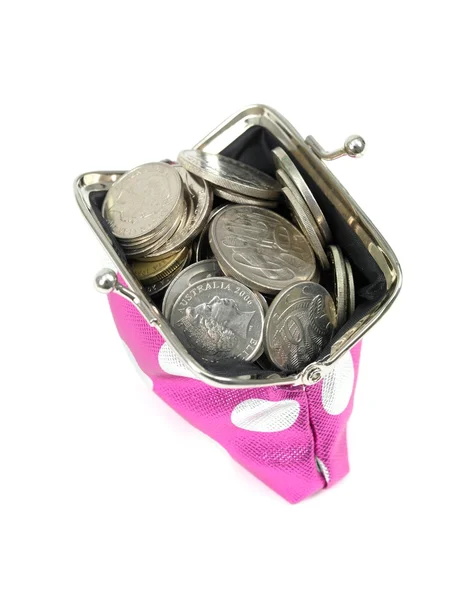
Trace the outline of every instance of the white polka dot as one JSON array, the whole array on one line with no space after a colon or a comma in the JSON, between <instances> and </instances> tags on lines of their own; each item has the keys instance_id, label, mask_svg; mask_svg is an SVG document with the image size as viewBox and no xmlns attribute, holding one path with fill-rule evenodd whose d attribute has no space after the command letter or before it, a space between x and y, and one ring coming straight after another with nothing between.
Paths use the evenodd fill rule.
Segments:
<instances>
[{"instance_id":1,"label":"white polka dot","mask_svg":"<svg viewBox=\"0 0 450 600\"><path fill-rule=\"evenodd\" d=\"M342 413L348 405L352 394L354 379L354 372L353 361L350 352L347 352L337 363L332 371L324 377L322 385L322 402L324 410L331 415L338 415Z\"/></svg>"},{"instance_id":2,"label":"white polka dot","mask_svg":"<svg viewBox=\"0 0 450 600\"><path fill-rule=\"evenodd\" d=\"M316 458L316 462L318 470L323 476L327 484L329 483L330 479L330 477L328 469L324 463L317 457Z\"/></svg>"},{"instance_id":3,"label":"white polka dot","mask_svg":"<svg viewBox=\"0 0 450 600\"><path fill-rule=\"evenodd\" d=\"M288 399L275 402L257 398L252 398L244 401L237 405L232 412L231 416L231 420L234 425L245 430L257 432L276 432L285 430L292 426L297 419L300 411L300 404L295 400Z\"/></svg>"},{"instance_id":4,"label":"white polka dot","mask_svg":"<svg viewBox=\"0 0 450 600\"><path fill-rule=\"evenodd\" d=\"M166 341L161 347L158 354L158 361L161 368L164 371L168 374L178 376L193 377L193 374L174 350Z\"/></svg>"}]
</instances>

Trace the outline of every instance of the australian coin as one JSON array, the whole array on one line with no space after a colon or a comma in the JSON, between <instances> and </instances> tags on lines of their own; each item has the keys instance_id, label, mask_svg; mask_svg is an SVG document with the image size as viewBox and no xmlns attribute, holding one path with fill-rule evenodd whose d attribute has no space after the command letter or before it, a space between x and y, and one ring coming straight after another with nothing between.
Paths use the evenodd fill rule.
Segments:
<instances>
[{"instance_id":1,"label":"australian coin","mask_svg":"<svg viewBox=\"0 0 450 600\"><path fill-rule=\"evenodd\" d=\"M231 269L229 269L228 264L224 262L220 262L216 256L216 260L218 260L220 267L225 276L234 277L234 275ZM318 283L320 282L320 270L316 263L316 268L314 272L308 279L308 281L312 281ZM264 299L267 305L267 301L261 293L257 292ZM267 291L265 295L270 295ZM215 257L214 252L212 257ZM254 287L252 284L252 290ZM272 296L275 292L272 292Z\"/></svg>"},{"instance_id":2,"label":"australian coin","mask_svg":"<svg viewBox=\"0 0 450 600\"><path fill-rule=\"evenodd\" d=\"M355 296L355 286L354 281L353 270L350 261L346 258L344 258L345 267L347 279L348 296L347 307L347 318L351 317L355 310L356 299Z\"/></svg>"},{"instance_id":3,"label":"australian coin","mask_svg":"<svg viewBox=\"0 0 450 600\"><path fill-rule=\"evenodd\" d=\"M321 352L331 339L336 325L336 312L332 297L321 285L311 282L304 282L294 284L285 289L276 296L271 304L266 319L264 329L264 344L266 353L275 366L286 372L299 372L310 363L317 359Z\"/></svg>"},{"instance_id":4,"label":"australian coin","mask_svg":"<svg viewBox=\"0 0 450 600\"><path fill-rule=\"evenodd\" d=\"M204 180L196 177L187 172L184 168L177 166L175 168L179 173L185 187L186 201L192 208L189 213L185 224L182 229L177 229L175 233L161 246L156 249L153 248L149 254L153 257L161 257L166 256L176 250L189 244L202 230L207 221L210 212L212 207L213 197L211 189L208 183Z\"/></svg>"},{"instance_id":5,"label":"australian coin","mask_svg":"<svg viewBox=\"0 0 450 600\"><path fill-rule=\"evenodd\" d=\"M170 321L173 329L189 353L200 362L215 363L224 363L235 360L251 362L261 353L264 317L262 306L251 290L240 283L225 277L211 277L199 281L190 286L178 297L171 312Z\"/></svg>"},{"instance_id":6,"label":"australian coin","mask_svg":"<svg viewBox=\"0 0 450 600\"><path fill-rule=\"evenodd\" d=\"M347 319L348 284L346 270L343 253L339 246L333 245L328 246L328 256L333 267L334 287L334 292L337 316L337 326L339 330Z\"/></svg>"},{"instance_id":7,"label":"australian coin","mask_svg":"<svg viewBox=\"0 0 450 600\"><path fill-rule=\"evenodd\" d=\"M194 213L194 204L192 198L186 194L186 201L183 200L181 211L176 216L175 214L172 221L169 225L169 229L166 229L164 233L160 233L156 236L142 240L134 241L126 245L122 242L124 248L127 255L137 260L146 260L150 258L158 257L157 251L170 239L184 229L187 223L191 218Z\"/></svg>"},{"instance_id":8,"label":"australian coin","mask_svg":"<svg viewBox=\"0 0 450 600\"><path fill-rule=\"evenodd\" d=\"M135 261L130 264L131 269L136 276L144 285L148 283L155 282L168 276L179 269L178 268L183 262L188 252L188 248L184 248L166 257L161 259L142 261Z\"/></svg>"},{"instance_id":9,"label":"australian coin","mask_svg":"<svg viewBox=\"0 0 450 600\"><path fill-rule=\"evenodd\" d=\"M254 197L268 199L278 197L282 188L275 179L253 167L242 162L219 154L212 154L196 150L185 150L179 154L178 159L181 165L190 172L205 179L215 185L235 192Z\"/></svg>"},{"instance_id":10,"label":"australian coin","mask_svg":"<svg viewBox=\"0 0 450 600\"><path fill-rule=\"evenodd\" d=\"M122 246L128 256L137 257L150 253L153 249L159 247L167 241L186 221L188 208L183 200L183 207L177 214L173 216L173 220L166 223L164 229L159 231L157 235L148 236L144 238L139 238L130 242L122 242Z\"/></svg>"},{"instance_id":11,"label":"australian coin","mask_svg":"<svg viewBox=\"0 0 450 600\"><path fill-rule=\"evenodd\" d=\"M226 200L237 204L257 206L266 208L271 209L275 209L279 202L272 200L266 200L259 198L255 198L234 192L221 187L215 186L213 189L214 194L219 197Z\"/></svg>"},{"instance_id":12,"label":"australian coin","mask_svg":"<svg viewBox=\"0 0 450 600\"><path fill-rule=\"evenodd\" d=\"M323 239L318 229L308 208L303 201L298 191L295 186L286 174L281 170L277 170L277 176L284 186L282 190L289 203L293 218L310 244L316 255L323 270L328 270L330 267L323 245Z\"/></svg>"},{"instance_id":13,"label":"australian coin","mask_svg":"<svg viewBox=\"0 0 450 600\"><path fill-rule=\"evenodd\" d=\"M208 218L208 225L212 220L212 219L229 206L229 205L224 203L212 209Z\"/></svg>"},{"instance_id":14,"label":"australian coin","mask_svg":"<svg viewBox=\"0 0 450 600\"><path fill-rule=\"evenodd\" d=\"M284 150L280 146L272 151L276 168L285 171L295 185L308 207L322 235L326 245L332 243L332 234L330 228L322 211L314 196L302 176L293 162Z\"/></svg>"},{"instance_id":15,"label":"australian coin","mask_svg":"<svg viewBox=\"0 0 450 600\"><path fill-rule=\"evenodd\" d=\"M104 217L110 226L113 234L121 240L128 240L151 234L159 228L178 211L183 199L183 187L181 178L177 170L164 163L149 163L136 168L126 173L112 185L107 194L102 209Z\"/></svg>"},{"instance_id":16,"label":"australian coin","mask_svg":"<svg viewBox=\"0 0 450 600\"><path fill-rule=\"evenodd\" d=\"M315 256L310 246L302 234L288 221L274 212L262 208L236 205L228 207L217 215L210 224L209 238L211 247L223 271L253 289L271 295L293 283L308 280L317 275Z\"/></svg>"},{"instance_id":17,"label":"australian coin","mask_svg":"<svg viewBox=\"0 0 450 600\"><path fill-rule=\"evenodd\" d=\"M285 171L281 169L277 169L276 176L282 186L290 189L293 195L293 201L288 198L289 206L295 222L304 233L306 237L306 231L314 231L322 247L326 244L322 234L317 225L310 210L304 201L298 189L293 181Z\"/></svg>"},{"instance_id":18,"label":"australian coin","mask_svg":"<svg viewBox=\"0 0 450 600\"><path fill-rule=\"evenodd\" d=\"M165 294L162 306L162 311L165 317L169 320L173 306L180 294L184 292L189 287L198 281L208 278L221 276L222 272L216 260L212 259L194 263L189 266L179 273L172 281Z\"/></svg>"}]
</instances>

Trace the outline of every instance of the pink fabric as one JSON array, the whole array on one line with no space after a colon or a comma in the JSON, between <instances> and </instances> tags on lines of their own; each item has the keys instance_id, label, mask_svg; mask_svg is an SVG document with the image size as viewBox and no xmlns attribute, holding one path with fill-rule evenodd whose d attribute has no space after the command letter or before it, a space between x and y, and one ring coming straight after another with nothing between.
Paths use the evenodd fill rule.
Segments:
<instances>
[{"instance_id":1,"label":"pink fabric","mask_svg":"<svg viewBox=\"0 0 450 600\"><path fill-rule=\"evenodd\" d=\"M168 374L160 365L159 354L164 341L160 334L149 326L134 306L116 294L110 294L108 298L118 331L144 373L153 380L153 390L178 413L196 427L220 443L238 462L291 503L295 503L327 486L335 483L348 473L349 468L347 454L346 425L352 409L360 351L359 345L352 349L353 376L347 399L339 395L339 391L321 382L314 386L304 388L279 386L233 390L216 389L194 379ZM280 431L251 431L232 422L232 413L244 400L261 399L261 405L270 409L279 401L290 400L295 402L278 404L279 408L296 406L297 401L300 409L294 423ZM339 403L328 409L340 414L329 414L324 407L325 397ZM321 463L322 469L318 469L316 459ZM340 381L337 376L331 383ZM339 402L345 407L340 411Z\"/></svg>"}]
</instances>

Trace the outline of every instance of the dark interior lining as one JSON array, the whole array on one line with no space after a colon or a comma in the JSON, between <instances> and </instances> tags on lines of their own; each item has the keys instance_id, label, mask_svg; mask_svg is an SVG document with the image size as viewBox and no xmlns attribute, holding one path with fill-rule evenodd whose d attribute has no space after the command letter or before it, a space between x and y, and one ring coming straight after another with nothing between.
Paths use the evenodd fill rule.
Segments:
<instances>
[{"instance_id":1,"label":"dark interior lining","mask_svg":"<svg viewBox=\"0 0 450 600\"><path fill-rule=\"evenodd\" d=\"M339 336L347 331L373 308L386 294L386 282L382 272L359 238L332 204L308 175L294 157L288 153L305 179L322 210L332 230L335 243L340 246L352 265L355 279L356 297L356 309L354 314L340 330L336 332L330 343L321 354L319 360L325 357L329 354L331 346ZM272 149L282 144L266 129L260 126L254 126L231 143L221 154L240 160L275 177L275 168L271 153ZM91 192L90 199L95 213L106 232L111 239L115 250L124 261L127 261L122 249L112 234L108 224L101 215L101 208L106 192ZM281 206L279 212L287 217L287 210ZM251 373L256 368L247 364L247 372ZM325 278L324 285L331 287L332 283ZM224 201L219 198L220 204ZM157 299L151 299L157 303Z\"/></svg>"},{"instance_id":2,"label":"dark interior lining","mask_svg":"<svg viewBox=\"0 0 450 600\"><path fill-rule=\"evenodd\" d=\"M354 314L334 336L330 343L321 354L320 358L324 358L329 352L332 345L338 337L347 331L373 308L386 294L386 280L381 270L360 239L333 205L303 169L296 159L284 148L300 171L320 206L331 228L335 243L340 246L352 265L355 280L356 298L356 309ZM272 149L282 145L268 130L260 126L254 126L231 143L221 154L240 160L265 172L275 177L275 168L271 153ZM325 279L324 284L329 287L333 284ZM282 207L280 213L284 212Z\"/></svg>"}]
</instances>

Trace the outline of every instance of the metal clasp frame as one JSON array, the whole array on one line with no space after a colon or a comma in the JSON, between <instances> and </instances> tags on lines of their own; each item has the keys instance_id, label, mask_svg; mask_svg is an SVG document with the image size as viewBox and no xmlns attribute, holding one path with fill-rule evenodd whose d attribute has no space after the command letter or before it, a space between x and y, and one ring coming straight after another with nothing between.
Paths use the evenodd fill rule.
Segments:
<instances>
[{"instance_id":1,"label":"metal clasp frame","mask_svg":"<svg viewBox=\"0 0 450 600\"><path fill-rule=\"evenodd\" d=\"M322 161L329 161L343 156L360 157L366 148L362 136L351 135L341 148L328 153L311 135L304 140L288 121L273 109L263 105L253 105L235 114L220 125L194 147L208 152L219 153L249 128L258 125L264 127L310 172L329 199L354 230L383 273L387 290L385 298L348 331L335 340L327 357L309 365L300 373L294 375L274 374L268 376L225 377L214 374L193 359L182 345L156 306L145 296L142 286L131 271L128 265L117 253L111 240L103 228L91 204L90 195L93 191L106 191L124 172L108 172L88 173L81 176L75 181L75 194L82 212L107 251L124 279L127 286L119 284L115 271L105 268L97 274L95 281L97 290L103 293L116 293L133 304L151 326L157 328L166 341L170 343L191 372L192 376L210 385L223 388L260 387L279 385L311 385L317 383L333 366L336 361L357 342L385 313L392 304L400 291L402 278L400 266L391 248L378 230Z\"/></svg>"}]
</instances>

